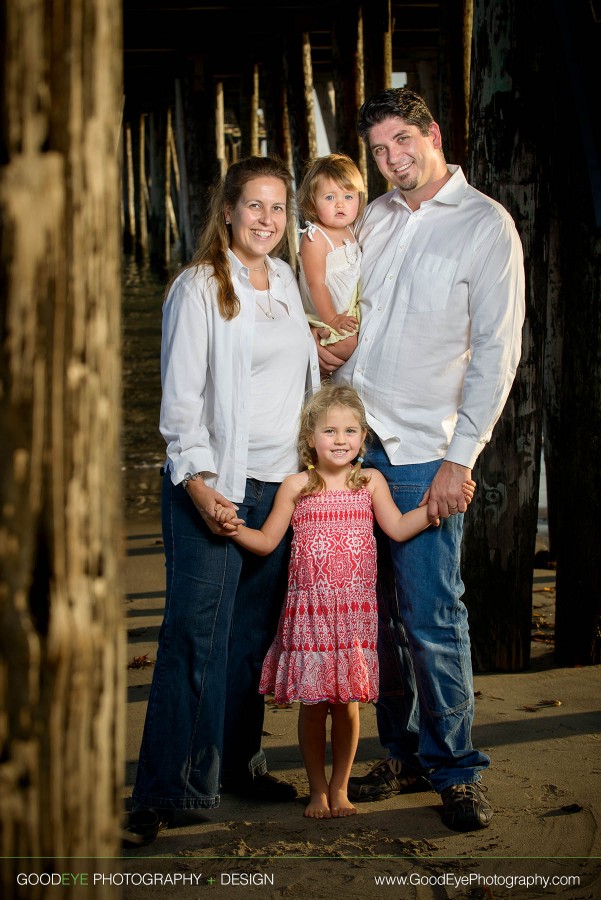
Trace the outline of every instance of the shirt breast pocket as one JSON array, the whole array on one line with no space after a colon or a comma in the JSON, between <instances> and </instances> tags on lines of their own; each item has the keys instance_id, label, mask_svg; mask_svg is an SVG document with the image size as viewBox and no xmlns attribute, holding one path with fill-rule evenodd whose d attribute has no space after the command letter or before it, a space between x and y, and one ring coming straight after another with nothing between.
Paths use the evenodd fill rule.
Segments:
<instances>
[{"instance_id":1,"label":"shirt breast pocket","mask_svg":"<svg viewBox=\"0 0 601 900\"><path fill-rule=\"evenodd\" d=\"M457 260L442 257L428 253L423 253L416 259L407 289L408 303L408 311L414 313L430 313L445 309L452 291L458 264Z\"/></svg>"}]
</instances>

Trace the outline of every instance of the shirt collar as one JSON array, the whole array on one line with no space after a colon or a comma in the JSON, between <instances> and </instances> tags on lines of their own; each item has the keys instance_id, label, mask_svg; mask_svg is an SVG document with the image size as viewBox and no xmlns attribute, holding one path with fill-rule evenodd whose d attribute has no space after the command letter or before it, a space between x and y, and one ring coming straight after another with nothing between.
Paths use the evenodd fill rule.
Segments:
<instances>
[{"instance_id":1,"label":"shirt collar","mask_svg":"<svg viewBox=\"0 0 601 900\"><path fill-rule=\"evenodd\" d=\"M227 255L230 263L232 276L238 276L242 273L249 280L249 270L247 266L242 263L232 251L229 247L227 253ZM278 271L274 262L268 255L265 259L269 275L275 276L279 275Z\"/></svg>"},{"instance_id":2,"label":"shirt collar","mask_svg":"<svg viewBox=\"0 0 601 900\"><path fill-rule=\"evenodd\" d=\"M467 182L464 174L459 165L447 164L447 169L452 176L429 201L424 201L421 205L422 207L430 203L434 202L457 206L461 203L467 187ZM400 190L397 188L391 192L390 201L398 203L408 208Z\"/></svg>"}]
</instances>

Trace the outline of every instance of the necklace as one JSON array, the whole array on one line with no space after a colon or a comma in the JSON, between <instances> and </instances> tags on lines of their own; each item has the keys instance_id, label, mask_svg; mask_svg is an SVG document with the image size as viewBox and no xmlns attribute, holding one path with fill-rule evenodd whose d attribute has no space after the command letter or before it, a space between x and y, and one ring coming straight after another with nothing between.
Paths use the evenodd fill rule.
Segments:
<instances>
[{"instance_id":1,"label":"necklace","mask_svg":"<svg viewBox=\"0 0 601 900\"><path fill-rule=\"evenodd\" d=\"M260 271L264 268L266 268L266 263L264 262L258 267L253 267L247 266L247 268L251 271Z\"/></svg>"},{"instance_id":2,"label":"necklace","mask_svg":"<svg viewBox=\"0 0 601 900\"><path fill-rule=\"evenodd\" d=\"M256 290L256 301L257 305L267 318L272 320L276 319L272 312L271 295L268 287L267 291L268 309L264 308L259 301L258 297L258 293Z\"/></svg>"},{"instance_id":3,"label":"necklace","mask_svg":"<svg viewBox=\"0 0 601 900\"><path fill-rule=\"evenodd\" d=\"M271 300L272 300L269 288L269 273L265 260L260 267L256 268L248 267L251 271L260 271L264 268L267 284L267 291L268 309L264 308L259 301L258 296L259 291L255 288L256 301L259 308L268 319L274 320L276 318L273 314Z\"/></svg>"}]
</instances>

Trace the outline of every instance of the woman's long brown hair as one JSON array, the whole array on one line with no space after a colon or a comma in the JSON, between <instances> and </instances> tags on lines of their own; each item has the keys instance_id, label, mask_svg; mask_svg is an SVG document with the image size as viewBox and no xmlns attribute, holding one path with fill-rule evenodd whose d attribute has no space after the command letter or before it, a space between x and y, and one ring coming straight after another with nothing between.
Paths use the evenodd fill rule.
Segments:
<instances>
[{"instance_id":1,"label":"woman's long brown hair","mask_svg":"<svg viewBox=\"0 0 601 900\"><path fill-rule=\"evenodd\" d=\"M217 284L217 301L220 314L225 320L231 320L237 316L240 310L240 304L233 286L227 252L231 242L231 227L225 224L225 207L233 208L237 203L247 182L255 178L263 177L277 178L284 183L286 190L286 205L287 221L292 217L293 197L291 174L283 162L277 157L249 157L233 164L229 167L223 180L216 185L212 191L208 216L200 237L199 246L191 260L182 270L205 265L212 267L212 276ZM287 234L285 229L282 239L272 253L276 255L287 248Z\"/></svg>"}]
</instances>

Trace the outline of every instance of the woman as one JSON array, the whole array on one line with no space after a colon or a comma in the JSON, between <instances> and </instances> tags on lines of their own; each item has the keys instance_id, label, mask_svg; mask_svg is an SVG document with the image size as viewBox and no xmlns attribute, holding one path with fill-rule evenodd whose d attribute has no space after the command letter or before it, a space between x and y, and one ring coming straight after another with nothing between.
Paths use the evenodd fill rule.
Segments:
<instances>
[{"instance_id":1,"label":"woman","mask_svg":"<svg viewBox=\"0 0 601 900\"><path fill-rule=\"evenodd\" d=\"M167 811L218 806L220 788L268 800L294 799L295 788L268 775L261 745L264 703L258 689L262 661L275 633L285 588L288 545L283 541L274 554L262 560L232 544L214 515L216 502L238 509L238 521L259 528L269 513L278 486L286 476L298 470L296 439L299 413L306 393L319 387L316 347L306 322L294 274L286 263L267 255L282 248L292 210L291 174L278 159L252 157L232 165L213 198L209 218L194 259L175 277L164 305L161 361L163 390L160 428L168 447L162 498L163 534L167 574L166 603L133 796L136 806L127 827L137 845L151 841L169 818Z\"/></svg>"}]
</instances>

